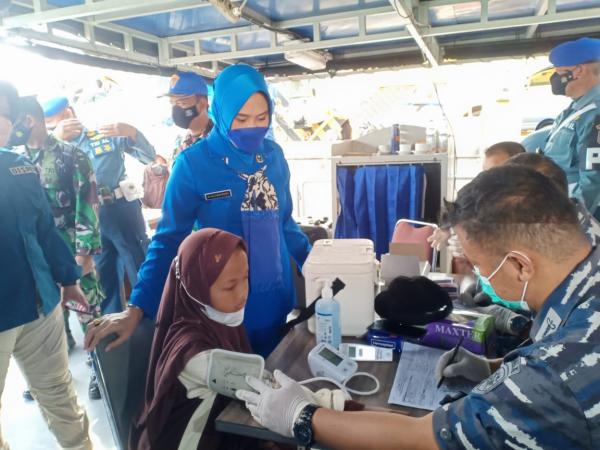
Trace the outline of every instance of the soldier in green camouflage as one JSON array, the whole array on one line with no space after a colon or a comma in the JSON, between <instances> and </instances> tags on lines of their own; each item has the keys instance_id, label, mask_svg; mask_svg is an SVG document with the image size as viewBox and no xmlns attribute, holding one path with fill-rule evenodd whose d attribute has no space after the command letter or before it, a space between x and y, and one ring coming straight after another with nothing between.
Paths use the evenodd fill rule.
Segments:
<instances>
[{"instance_id":1,"label":"soldier in green camouflage","mask_svg":"<svg viewBox=\"0 0 600 450\"><path fill-rule=\"evenodd\" d=\"M95 176L91 161L85 153L76 147L58 140L47 132L42 108L34 97L24 97L21 101L20 119L14 125L9 145L14 147L24 145L26 154L38 168L42 185L47 195L54 217L55 224L60 234L74 252L77 262L83 269L80 284L91 309L90 314L78 314L84 333L87 322L101 315L100 305L104 297L93 263L93 256L101 252L101 244L97 211L98 201ZM74 343L68 324L68 311L65 309L65 323L70 349ZM90 397L97 397L95 385L93 394L90 384Z\"/></svg>"}]
</instances>

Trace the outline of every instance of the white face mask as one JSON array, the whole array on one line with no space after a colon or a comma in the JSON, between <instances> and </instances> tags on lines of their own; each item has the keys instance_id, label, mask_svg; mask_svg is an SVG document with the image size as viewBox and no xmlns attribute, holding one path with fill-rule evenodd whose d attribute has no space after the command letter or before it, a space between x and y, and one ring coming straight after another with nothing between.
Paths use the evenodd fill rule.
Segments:
<instances>
[{"instance_id":1,"label":"white face mask","mask_svg":"<svg viewBox=\"0 0 600 450\"><path fill-rule=\"evenodd\" d=\"M242 324L244 317L244 308L234 312L230 313L225 313L217 310L208 305L201 304L204 308L203 312L205 313L208 318L218 323L231 327L236 327ZM196 299L192 299L196 301Z\"/></svg>"},{"instance_id":2,"label":"white face mask","mask_svg":"<svg viewBox=\"0 0 600 450\"><path fill-rule=\"evenodd\" d=\"M219 311L210 306L205 304L191 295L182 281L179 266L179 261L177 258L176 263L176 277L187 294L189 298L198 303L202 308L203 313L210 319L217 323L231 327L236 327L242 324L244 317L244 308L234 312L228 313Z\"/></svg>"}]
</instances>

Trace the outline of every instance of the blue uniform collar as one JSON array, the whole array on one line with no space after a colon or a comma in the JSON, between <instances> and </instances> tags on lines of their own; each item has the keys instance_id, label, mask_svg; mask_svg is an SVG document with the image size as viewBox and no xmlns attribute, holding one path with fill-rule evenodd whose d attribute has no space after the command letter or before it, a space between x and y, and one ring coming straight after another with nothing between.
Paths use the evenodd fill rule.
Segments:
<instances>
[{"instance_id":1,"label":"blue uniform collar","mask_svg":"<svg viewBox=\"0 0 600 450\"><path fill-rule=\"evenodd\" d=\"M595 99L600 97L600 84L594 86L591 90L581 97L573 101L571 109L578 110L584 107L590 103Z\"/></svg>"},{"instance_id":2,"label":"blue uniform collar","mask_svg":"<svg viewBox=\"0 0 600 450\"><path fill-rule=\"evenodd\" d=\"M600 251L600 247L596 246L592 250L588 256L582 261L552 293L545 302L535 318L530 331L530 337L535 342L540 340L556 331L568 318L570 314L577 306L588 298L588 295L593 288L600 291L600 280L595 280L593 276L599 274Z\"/></svg>"}]
</instances>

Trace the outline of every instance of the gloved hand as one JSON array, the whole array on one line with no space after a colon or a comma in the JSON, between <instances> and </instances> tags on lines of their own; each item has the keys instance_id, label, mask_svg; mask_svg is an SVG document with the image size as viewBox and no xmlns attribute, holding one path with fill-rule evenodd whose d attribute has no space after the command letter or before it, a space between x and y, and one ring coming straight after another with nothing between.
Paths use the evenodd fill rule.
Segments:
<instances>
[{"instance_id":1,"label":"gloved hand","mask_svg":"<svg viewBox=\"0 0 600 450\"><path fill-rule=\"evenodd\" d=\"M277 389L268 386L262 381L254 377L247 377L247 382L256 392L241 390L236 391L236 396L245 403L247 408L257 422L265 427L286 437L293 437L293 427L303 408L308 405L314 403L299 383L288 377L281 371L275 370L274 375L275 380L281 387Z\"/></svg>"},{"instance_id":2,"label":"gloved hand","mask_svg":"<svg viewBox=\"0 0 600 450\"><path fill-rule=\"evenodd\" d=\"M459 258L465 258L464 253L461 245L456 234L452 233L452 234L448 240L448 251L451 253L452 257Z\"/></svg>"},{"instance_id":3,"label":"gloved hand","mask_svg":"<svg viewBox=\"0 0 600 450\"><path fill-rule=\"evenodd\" d=\"M341 389L331 389L323 388L314 393L304 386L303 387L311 399L311 403L316 404L322 407L339 411L344 411L346 401L351 399L351 397L347 396Z\"/></svg>"},{"instance_id":4,"label":"gloved hand","mask_svg":"<svg viewBox=\"0 0 600 450\"><path fill-rule=\"evenodd\" d=\"M436 366L436 378L439 382L442 376L449 378L461 376L472 381L479 382L489 377L491 373L490 363L486 358L476 355L460 346L453 363L448 364L455 349L445 352L439 359Z\"/></svg>"},{"instance_id":5,"label":"gloved hand","mask_svg":"<svg viewBox=\"0 0 600 450\"><path fill-rule=\"evenodd\" d=\"M451 231L448 229L436 228L431 236L427 240L431 245L431 247L440 250L448 245L448 241L451 236Z\"/></svg>"}]
</instances>

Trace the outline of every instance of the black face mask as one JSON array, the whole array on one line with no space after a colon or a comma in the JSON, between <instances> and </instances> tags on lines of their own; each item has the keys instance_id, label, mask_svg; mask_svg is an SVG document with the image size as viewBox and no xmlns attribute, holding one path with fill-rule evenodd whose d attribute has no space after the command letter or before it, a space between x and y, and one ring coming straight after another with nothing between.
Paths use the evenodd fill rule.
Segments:
<instances>
[{"instance_id":1,"label":"black face mask","mask_svg":"<svg viewBox=\"0 0 600 450\"><path fill-rule=\"evenodd\" d=\"M32 129L27 128L21 121L13 126L10 138L7 144L7 146L11 147L15 147L25 145L28 141L32 133Z\"/></svg>"},{"instance_id":2,"label":"black face mask","mask_svg":"<svg viewBox=\"0 0 600 450\"><path fill-rule=\"evenodd\" d=\"M567 71L566 73L560 74L556 72L550 77L550 82L553 95L566 95L566 87L568 83L574 79L572 71Z\"/></svg>"},{"instance_id":3,"label":"black face mask","mask_svg":"<svg viewBox=\"0 0 600 450\"><path fill-rule=\"evenodd\" d=\"M195 106L188 108L183 108L176 105L172 107L172 118L175 125L179 127L184 129L188 129L193 119L199 115L197 108Z\"/></svg>"}]
</instances>

